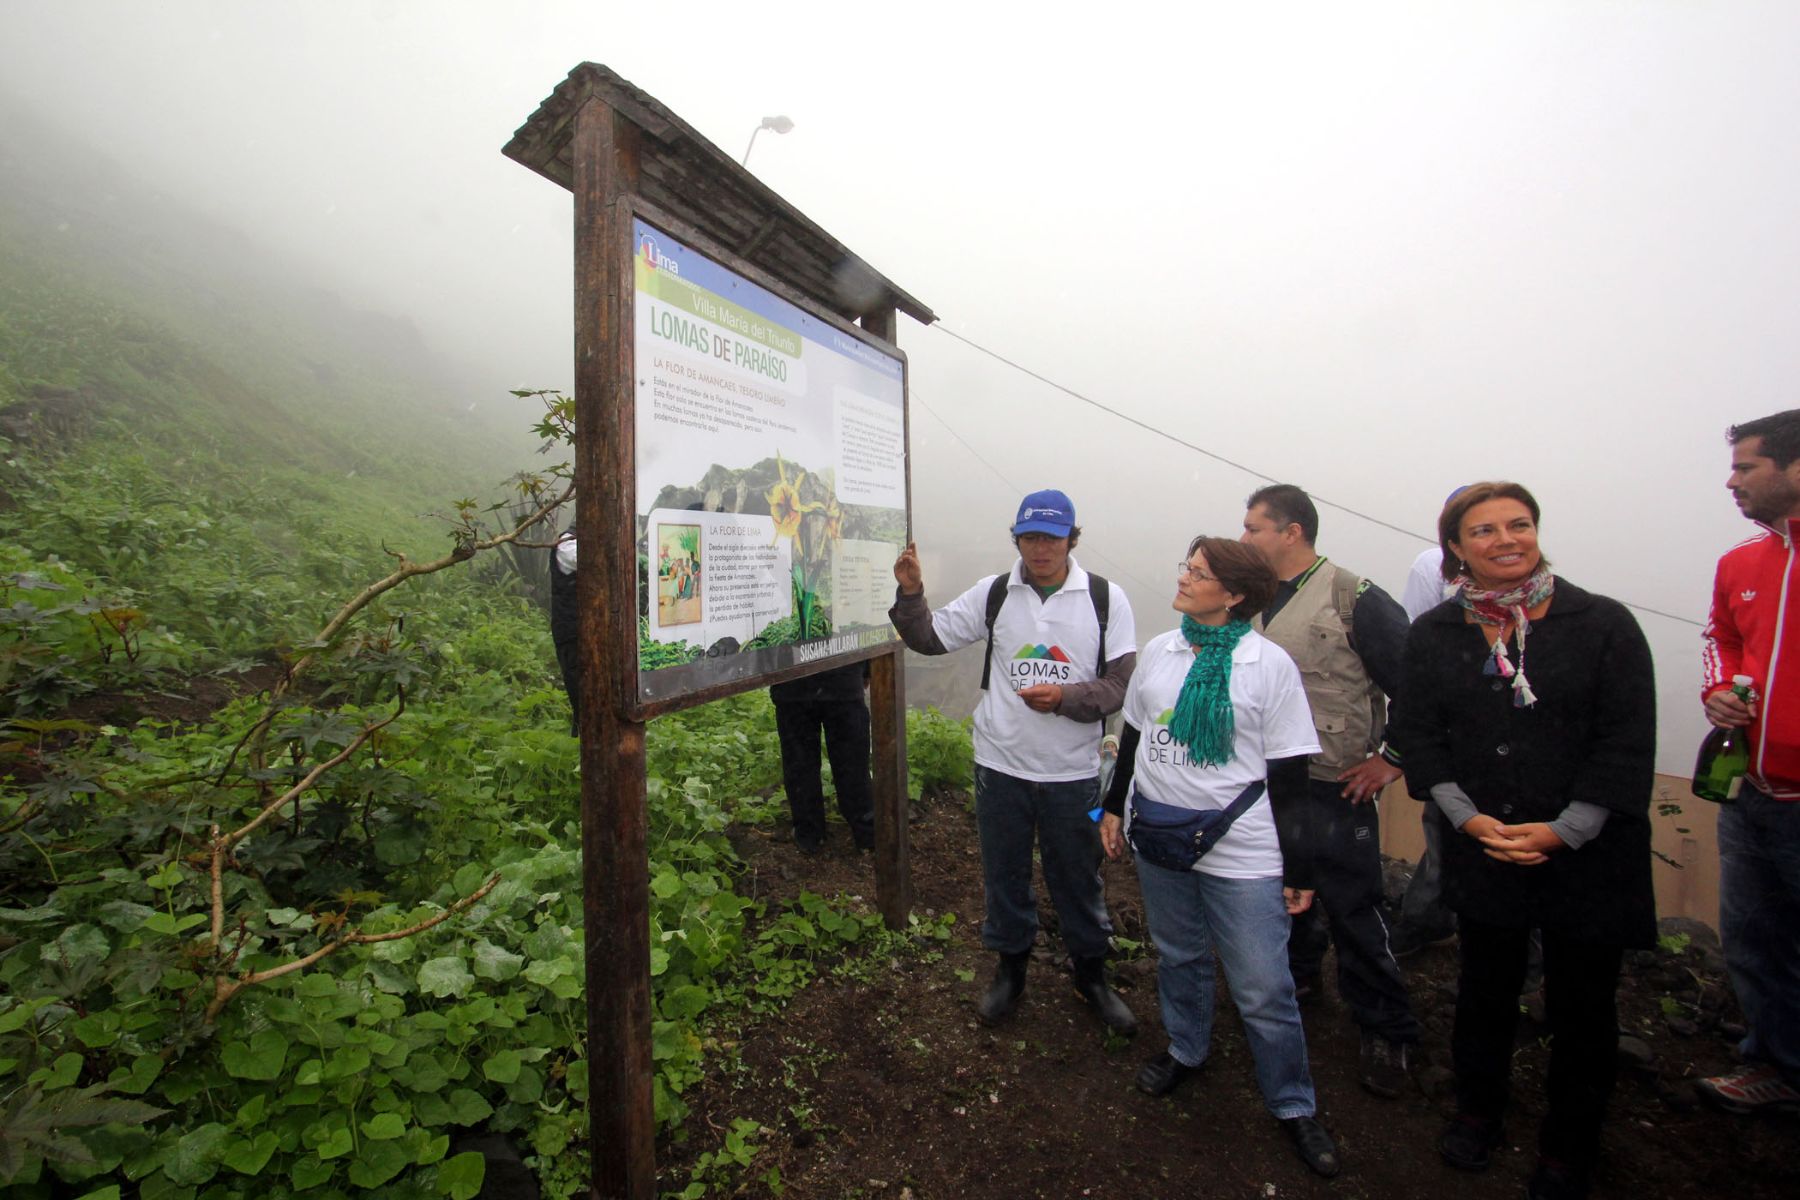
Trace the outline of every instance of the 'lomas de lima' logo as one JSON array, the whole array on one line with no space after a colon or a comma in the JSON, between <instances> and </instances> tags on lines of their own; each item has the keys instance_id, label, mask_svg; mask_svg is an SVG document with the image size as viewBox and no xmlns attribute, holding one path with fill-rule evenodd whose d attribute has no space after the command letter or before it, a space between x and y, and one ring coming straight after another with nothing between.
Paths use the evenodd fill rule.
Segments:
<instances>
[{"instance_id":1,"label":"'lomas de lima' logo","mask_svg":"<svg viewBox=\"0 0 1800 1200\"><path fill-rule=\"evenodd\" d=\"M1014 691L1045 683L1066 684L1072 679L1072 666L1067 655L1060 647L1026 643L1022 646L1009 663L1009 681Z\"/></svg>"},{"instance_id":2,"label":"'lomas de lima' logo","mask_svg":"<svg viewBox=\"0 0 1800 1200\"><path fill-rule=\"evenodd\" d=\"M653 269L663 269L672 275L679 276L679 265L677 261L664 255L652 236L646 234L640 241L640 253L647 266Z\"/></svg>"}]
</instances>

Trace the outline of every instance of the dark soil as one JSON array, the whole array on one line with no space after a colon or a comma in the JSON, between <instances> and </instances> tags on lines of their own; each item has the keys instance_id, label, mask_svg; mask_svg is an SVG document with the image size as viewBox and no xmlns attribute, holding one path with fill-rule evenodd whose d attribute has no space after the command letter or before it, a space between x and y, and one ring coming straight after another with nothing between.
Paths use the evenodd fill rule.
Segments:
<instances>
[{"instance_id":1,"label":"dark soil","mask_svg":"<svg viewBox=\"0 0 1800 1200\"><path fill-rule=\"evenodd\" d=\"M1381 1199L1518 1197L1532 1168L1547 1057L1540 1002L1532 1000L1521 1023L1508 1142L1482 1176L1456 1172L1440 1162L1434 1140L1451 1111L1449 1045L1456 965L1455 944L1429 948L1403 963L1425 1028L1413 1091L1397 1100L1376 1099L1357 1084L1358 1033L1330 987L1303 1008L1321 1117L1338 1140L1345 1169L1329 1183L1310 1174L1260 1102L1239 1021L1222 986L1211 1062L1168 1099L1146 1098L1131 1085L1141 1061L1163 1049L1153 964L1132 866L1107 864L1108 896L1120 935L1147 943L1143 958L1119 964L1119 986L1142 1025L1134 1043L1108 1037L1077 996L1058 957L1054 914L1039 887L1043 928L1020 1009L997 1030L976 1023L972 1003L993 962L979 942L982 895L973 819L963 797L935 797L914 809L911 844L915 912L956 914L952 938L856 971L825 975L776 1018L740 1032L713 1075L685 1096L694 1110L679 1132L657 1148L662 1188L680 1189L699 1153L717 1149L734 1118L759 1122L758 1156L732 1195L793 1200L940 1200L951 1197L1377 1197ZM1637 1041L1615 1093L1595 1196L1744 1199L1800 1196L1800 1119L1731 1117L1696 1106L1687 1080L1732 1066L1736 1011L1710 931L1695 926L1688 947L1634 954L1620 992L1621 1028ZM824 855L800 855L785 828L741 830L734 839L753 872L743 887L773 901L810 891L873 897L873 868L838 824ZM779 1193L766 1183L771 1167L779 1169Z\"/></svg>"}]
</instances>

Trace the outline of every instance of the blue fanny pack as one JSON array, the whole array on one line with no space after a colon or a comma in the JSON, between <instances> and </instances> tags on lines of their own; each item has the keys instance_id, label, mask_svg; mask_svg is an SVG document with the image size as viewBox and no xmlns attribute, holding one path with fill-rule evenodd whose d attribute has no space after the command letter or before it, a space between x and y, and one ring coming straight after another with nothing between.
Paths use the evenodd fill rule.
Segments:
<instances>
[{"instance_id":1,"label":"blue fanny pack","mask_svg":"<svg viewBox=\"0 0 1800 1200\"><path fill-rule=\"evenodd\" d=\"M1225 836L1232 824L1262 796L1267 781L1257 780L1250 784L1224 809L1195 810L1155 801L1134 790L1128 838L1136 854L1154 865L1169 870L1188 871Z\"/></svg>"}]
</instances>

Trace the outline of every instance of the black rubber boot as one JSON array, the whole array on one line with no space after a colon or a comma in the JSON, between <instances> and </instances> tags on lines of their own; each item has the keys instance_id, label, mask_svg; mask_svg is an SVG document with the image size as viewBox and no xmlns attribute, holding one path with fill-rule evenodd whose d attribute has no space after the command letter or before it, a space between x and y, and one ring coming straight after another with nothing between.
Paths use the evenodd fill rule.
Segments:
<instances>
[{"instance_id":1,"label":"black rubber boot","mask_svg":"<svg viewBox=\"0 0 1800 1200\"><path fill-rule=\"evenodd\" d=\"M1136 1018L1123 1000L1107 983L1105 969L1106 961L1104 957L1079 957L1072 960L1075 986L1078 991L1110 1031L1125 1037L1134 1036L1137 1030Z\"/></svg>"},{"instance_id":2,"label":"black rubber boot","mask_svg":"<svg viewBox=\"0 0 1800 1200\"><path fill-rule=\"evenodd\" d=\"M1024 988L1030 952L999 954L994 979L977 1004L977 1017L983 1024L993 1025L1002 1021L1013 1011Z\"/></svg>"}]
</instances>

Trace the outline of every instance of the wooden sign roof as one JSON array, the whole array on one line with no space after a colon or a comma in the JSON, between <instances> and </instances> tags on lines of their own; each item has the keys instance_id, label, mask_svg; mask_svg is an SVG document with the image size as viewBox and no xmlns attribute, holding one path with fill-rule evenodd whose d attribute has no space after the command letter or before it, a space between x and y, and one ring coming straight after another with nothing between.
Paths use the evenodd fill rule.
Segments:
<instances>
[{"instance_id":1,"label":"wooden sign roof","mask_svg":"<svg viewBox=\"0 0 1800 1200\"><path fill-rule=\"evenodd\" d=\"M578 64L505 146L502 153L566 188L573 188L570 149L575 115L588 100L600 99L644 131L638 190L643 197L848 320L891 307L927 325L937 320L929 309L861 259L655 99L601 64Z\"/></svg>"}]
</instances>

